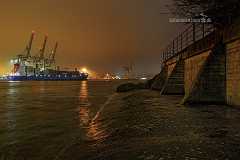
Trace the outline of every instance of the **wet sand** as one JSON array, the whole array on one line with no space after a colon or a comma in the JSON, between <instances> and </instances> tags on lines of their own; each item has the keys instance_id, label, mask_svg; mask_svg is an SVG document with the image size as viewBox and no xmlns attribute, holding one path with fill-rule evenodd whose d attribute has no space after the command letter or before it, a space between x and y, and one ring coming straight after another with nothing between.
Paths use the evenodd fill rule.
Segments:
<instances>
[{"instance_id":1,"label":"wet sand","mask_svg":"<svg viewBox=\"0 0 240 160\"><path fill-rule=\"evenodd\" d=\"M85 139L85 143L77 142L63 151L56 159L62 159L74 160L78 159L111 160L152 160L175 159L238 159L240 155L240 110L229 106L211 105L205 105L183 106L178 104L182 98L181 96L160 96L158 92L141 90L122 94L115 94L107 104L100 111L100 113L94 121L89 122L89 126L86 129L86 133L90 135Z\"/></svg>"}]
</instances>

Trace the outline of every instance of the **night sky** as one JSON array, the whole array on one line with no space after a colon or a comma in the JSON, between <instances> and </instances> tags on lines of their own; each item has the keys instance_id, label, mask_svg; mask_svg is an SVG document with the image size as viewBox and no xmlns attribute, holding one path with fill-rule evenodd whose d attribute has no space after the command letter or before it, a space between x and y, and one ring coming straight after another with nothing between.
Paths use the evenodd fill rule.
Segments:
<instances>
[{"instance_id":1,"label":"night sky","mask_svg":"<svg viewBox=\"0 0 240 160\"><path fill-rule=\"evenodd\" d=\"M126 65L130 61L134 62L136 72L157 73L160 67L160 58L161 50L175 35L179 31L179 25L175 23L169 23L168 19L173 16L160 13L167 11L165 5L171 3L167 0L9 0L7 1L1 1L0 10L1 29L0 30L0 52L1 56L0 61L0 72L5 72L9 66L10 59L23 51L27 43L32 30L36 31L37 35L33 45L33 54L37 54L45 34L49 35L48 51L50 51L56 41L59 41L60 46L57 55L57 63L62 66L67 67L86 67L98 72L118 72L122 70L122 66Z\"/></svg>"}]
</instances>

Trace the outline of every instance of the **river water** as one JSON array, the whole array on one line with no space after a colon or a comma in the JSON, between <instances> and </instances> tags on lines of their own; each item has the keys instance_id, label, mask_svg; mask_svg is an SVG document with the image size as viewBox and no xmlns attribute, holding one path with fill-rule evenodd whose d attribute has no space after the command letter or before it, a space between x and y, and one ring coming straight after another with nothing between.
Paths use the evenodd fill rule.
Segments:
<instances>
[{"instance_id":1,"label":"river water","mask_svg":"<svg viewBox=\"0 0 240 160\"><path fill-rule=\"evenodd\" d=\"M119 81L83 81L81 82L11 82L0 82L0 159L14 159L18 160L25 159L39 159L44 160L57 158L58 154L68 146L75 143L76 139L79 141L91 138L91 134L85 131L90 121L94 118L101 107L114 92L117 85L123 82Z\"/></svg>"},{"instance_id":2,"label":"river water","mask_svg":"<svg viewBox=\"0 0 240 160\"><path fill-rule=\"evenodd\" d=\"M0 82L0 160L136 160L191 159L197 160L201 159L239 159L240 155L240 116L238 107L231 107L223 105L206 105L202 104L187 106L179 105L183 97L171 95L165 96L156 91L142 90L120 94L115 93L115 88L124 81L84 81L82 82L18 82L14 83Z\"/></svg>"}]
</instances>

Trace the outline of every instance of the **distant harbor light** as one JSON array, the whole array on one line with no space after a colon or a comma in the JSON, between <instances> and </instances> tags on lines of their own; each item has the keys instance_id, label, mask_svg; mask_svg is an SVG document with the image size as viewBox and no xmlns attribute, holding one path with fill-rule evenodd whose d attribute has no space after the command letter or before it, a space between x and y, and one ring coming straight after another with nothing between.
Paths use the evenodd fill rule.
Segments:
<instances>
[{"instance_id":1,"label":"distant harbor light","mask_svg":"<svg viewBox=\"0 0 240 160\"><path fill-rule=\"evenodd\" d=\"M81 69L81 72L86 73L88 73L87 67L86 69L85 67Z\"/></svg>"}]
</instances>

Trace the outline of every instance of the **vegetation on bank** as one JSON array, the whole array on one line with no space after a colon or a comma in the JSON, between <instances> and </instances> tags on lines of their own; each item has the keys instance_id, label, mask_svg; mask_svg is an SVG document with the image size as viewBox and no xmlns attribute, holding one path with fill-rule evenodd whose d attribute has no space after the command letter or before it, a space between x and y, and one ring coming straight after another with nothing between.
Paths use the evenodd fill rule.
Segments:
<instances>
[{"instance_id":1,"label":"vegetation on bank","mask_svg":"<svg viewBox=\"0 0 240 160\"><path fill-rule=\"evenodd\" d=\"M208 17L211 18L215 26L220 27L226 25L227 25L233 21L235 17L239 16L240 14L240 4L239 0L193 0L174 0L174 4L172 8L169 9L176 15L187 17L195 17L204 18Z\"/></svg>"}]
</instances>

